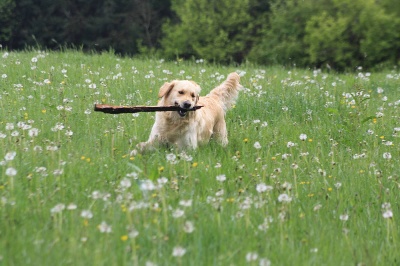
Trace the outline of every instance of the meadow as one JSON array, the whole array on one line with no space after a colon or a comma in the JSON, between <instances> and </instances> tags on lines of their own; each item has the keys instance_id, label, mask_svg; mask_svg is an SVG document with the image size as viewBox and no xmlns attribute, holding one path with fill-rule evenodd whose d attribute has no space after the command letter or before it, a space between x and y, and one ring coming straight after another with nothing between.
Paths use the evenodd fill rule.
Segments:
<instances>
[{"instance_id":1,"label":"meadow","mask_svg":"<svg viewBox=\"0 0 400 266\"><path fill-rule=\"evenodd\" d=\"M327 71L277 67L263 67L246 64L238 66L217 66L200 60L168 62L158 59L119 58L111 53L85 54L78 51L50 52L37 51L11 52L1 50L0 59L0 265L310 265L398 265L400 261L399 243L400 187L400 72L397 68L369 73L360 67L352 73L342 74ZM92 111L95 103L122 105L156 105L158 88L166 81L177 79L192 79L202 86L202 96L222 82L231 71L239 72L244 87L234 108L226 114L229 144L226 148L212 141L196 150L180 151L166 148L143 154L135 150L136 143L147 140L154 118L154 113L111 115Z\"/></svg>"}]
</instances>

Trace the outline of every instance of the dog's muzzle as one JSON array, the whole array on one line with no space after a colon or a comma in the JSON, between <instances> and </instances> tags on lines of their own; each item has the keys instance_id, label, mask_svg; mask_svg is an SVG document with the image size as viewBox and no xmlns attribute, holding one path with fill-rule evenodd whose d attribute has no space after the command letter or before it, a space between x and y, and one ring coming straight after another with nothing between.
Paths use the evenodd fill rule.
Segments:
<instances>
[{"instance_id":1,"label":"dog's muzzle","mask_svg":"<svg viewBox=\"0 0 400 266\"><path fill-rule=\"evenodd\" d=\"M182 103L182 105L175 103L181 108L177 111L180 116L181 117L185 117L187 113L189 110L190 108L191 110L192 104L190 102L186 101Z\"/></svg>"}]
</instances>

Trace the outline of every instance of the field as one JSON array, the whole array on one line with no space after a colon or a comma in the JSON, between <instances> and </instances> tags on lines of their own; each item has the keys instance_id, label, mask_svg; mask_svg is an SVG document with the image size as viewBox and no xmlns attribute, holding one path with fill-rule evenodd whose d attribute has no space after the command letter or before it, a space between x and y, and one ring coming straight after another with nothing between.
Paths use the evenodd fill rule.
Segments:
<instances>
[{"instance_id":1,"label":"field","mask_svg":"<svg viewBox=\"0 0 400 266\"><path fill-rule=\"evenodd\" d=\"M53 52L28 51L19 53L0 51L0 265L335 265L400 265L399 223L400 207L400 73L398 69L369 73L360 68L349 74L339 74L316 70L289 69L281 67L262 68L248 64L226 67L208 64L202 60L169 62L163 60L120 58L110 53L90 55L75 51ZM134 150L138 142L147 140L154 118L154 113L111 115L92 111L95 103L130 105L156 105L158 89L164 82L176 79L192 79L202 86L202 96L222 82L231 71L240 72L243 89L234 108L226 114L230 145L223 147L213 141L197 150L180 151L166 148L143 154Z\"/></svg>"}]
</instances>

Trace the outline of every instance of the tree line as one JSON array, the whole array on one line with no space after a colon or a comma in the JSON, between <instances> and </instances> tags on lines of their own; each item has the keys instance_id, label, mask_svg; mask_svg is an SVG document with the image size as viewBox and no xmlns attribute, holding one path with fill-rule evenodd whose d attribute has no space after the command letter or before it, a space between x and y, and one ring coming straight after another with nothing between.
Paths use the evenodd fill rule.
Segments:
<instances>
[{"instance_id":1,"label":"tree line","mask_svg":"<svg viewBox=\"0 0 400 266\"><path fill-rule=\"evenodd\" d=\"M248 62L267 65L279 64L303 67L326 67L338 70L350 69L361 66L366 68L397 65L400 59L400 6L397 0L57 0L0 0L0 44L10 50L24 49L28 47L39 47L49 49L58 49L66 47L75 47L90 51L112 50L121 55L155 55L167 58L200 58L217 63Z\"/></svg>"}]
</instances>

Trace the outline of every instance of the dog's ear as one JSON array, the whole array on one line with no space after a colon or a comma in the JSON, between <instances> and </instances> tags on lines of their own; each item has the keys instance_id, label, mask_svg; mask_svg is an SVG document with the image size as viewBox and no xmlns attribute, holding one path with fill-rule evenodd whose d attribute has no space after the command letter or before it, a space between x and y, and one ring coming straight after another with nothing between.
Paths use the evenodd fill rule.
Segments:
<instances>
[{"instance_id":1,"label":"dog's ear","mask_svg":"<svg viewBox=\"0 0 400 266\"><path fill-rule=\"evenodd\" d=\"M164 83L164 84L160 89L158 95L159 98L161 98L168 94L171 91L175 84L174 80L173 82L169 83L169 82Z\"/></svg>"}]
</instances>

